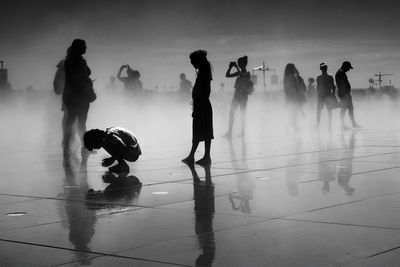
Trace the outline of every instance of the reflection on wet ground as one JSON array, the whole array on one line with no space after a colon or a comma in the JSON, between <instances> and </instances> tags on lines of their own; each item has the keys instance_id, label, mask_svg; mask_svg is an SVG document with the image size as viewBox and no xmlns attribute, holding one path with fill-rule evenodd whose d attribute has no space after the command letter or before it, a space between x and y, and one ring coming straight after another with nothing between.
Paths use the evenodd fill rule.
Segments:
<instances>
[{"instance_id":1,"label":"reflection on wet ground","mask_svg":"<svg viewBox=\"0 0 400 267\"><path fill-rule=\"evenodd\" d=\"M377 127L367 126L361 130L342 132L335 128L331 133L323 129L317 130L308 124L306 132L293 133L279 130L264 131L264 136L254 129L246 137L227 139L216 136L212 148L213 165L207 167L187 166L180 162L190 144L190 135L184 140L179 136L170 135L171 141L157 147L151 142L152 138L143 141L143 156L136 162L130 164L131 172L118 174L108 172L98 164L106 155L104 151L82 158L79 154L63 160L59 138L44 144L22 140L23 145L10 144L4 141L0 144L4 152L0 157L0 266L47 266L58 265L77 266L81 265L104 266L397 266L400 261L400 194L400 144L397 126ZM223 134L224 126L215 129Z\"/></svg>"}]
</instances>

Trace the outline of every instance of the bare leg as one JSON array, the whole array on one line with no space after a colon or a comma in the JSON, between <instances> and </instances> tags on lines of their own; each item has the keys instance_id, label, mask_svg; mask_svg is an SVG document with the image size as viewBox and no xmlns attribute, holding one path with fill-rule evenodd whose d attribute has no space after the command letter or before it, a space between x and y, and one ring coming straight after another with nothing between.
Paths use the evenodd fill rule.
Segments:
<instances>
[{"instance_id":1,"label":"bare leg","mask_svg":"<svg viewBox=\"0 0 400 267\"><path fill-rule=\"evenodd\" d=\"M197 141L193 141L190 153L186 158L181 161L187 164L194 164L194 155L197 149L199 142Z\"/></svg>"},{"instance_id":2,"label":"bare leg","mask_svg":"<svg viewBox=\"0 0 400 267\"><path fill-rule=\"evenodd\" d=\"M340 115L341 119L341 127L343 130L347 130L349 128L345 125L344 120L344 119L347 107L346 109L346 107L342 107Z\"/></svg>"},{"instance_id":3,"label":"bare leg","mask_svg":"<svg viewBox=\"0 0 400 267\"><path fill-rule=\"evenodd\" d=\"M246 119L246 108L244 107L242 108L241 109L241 126L242 124L241 135L243 136L245 135Z\"/></svg>"},{"instance_id":4,"label":"bare leg","mask_svg":"<svg viewBox=\"0 0 400 267\"><path fill-rule=\"evenodd\" d=\"M229 118L229 122L228 129L227 133L223 136L226 137L231 137L232 133L232 131L234 123L234 115L238 105L238 103L234 98L231 103Z\"/></svg>"},{"instance_id":5,"label":"bare leg","mask_svg":"<svg viewBox=\"0 0 400 267\"><path fill-rule=\"evenodd\" d=\"M331 129L332 125L332 109L328 109L327 111L328 111L329 122L328 129Z\"/></svg>"},{"instance_id":6,"label":"bare leg","mask_svg":"<svg viewBox=\"0 0 400 267\"><path fill-rule=\"evenodd\" d=\"M70 112L69 110L66 120L64 130L64 136L63 140L64 140L63 146L63 150L64 156L69 156L70 152L70 143L72 135L72 130L74 122L76 118L76 113L74 112Z\"/></svg>"},{"instance_id":7,"label":"bare leg","mask_svg":"<svg viewBox=\"0 0 400 267\"><path fill-rule=\"evenodd\" d=\"M197 161L196 160L196 164L202 165L203 166L210 165L211 163L210 151L211 143L211 139L205 141L205 152L203 158Z\"/></svg>"},{"instance_id":8,"label":"bare leg","mask_svg":"<svg viewBox=\"0 0 400 267\"><path fill-rule=\"evenodd\" d=\"M320 100L318 100L317 109L317 125L316 123L317 127L318 127L320 123L320 119L323 106L320 102Z\"/></svg>"}]
</instances>

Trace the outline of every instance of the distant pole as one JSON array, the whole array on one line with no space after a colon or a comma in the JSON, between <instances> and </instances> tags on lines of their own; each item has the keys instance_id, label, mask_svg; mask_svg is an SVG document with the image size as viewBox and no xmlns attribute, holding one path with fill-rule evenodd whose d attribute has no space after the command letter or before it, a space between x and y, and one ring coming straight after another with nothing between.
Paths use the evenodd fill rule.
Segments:
<instances>
[{"instance_id":1,"label":"distant pole","mask_svg":"<svg viewBox=\"0 0 400 267\"><path fill-rule=\"evenodd\" d=\"M265 65L265 61L263 61L263 70L262 68L263 72L263 82L264 92L266 92L266 87L265 72L266 70Z\"/></svg>"}]
</instances>

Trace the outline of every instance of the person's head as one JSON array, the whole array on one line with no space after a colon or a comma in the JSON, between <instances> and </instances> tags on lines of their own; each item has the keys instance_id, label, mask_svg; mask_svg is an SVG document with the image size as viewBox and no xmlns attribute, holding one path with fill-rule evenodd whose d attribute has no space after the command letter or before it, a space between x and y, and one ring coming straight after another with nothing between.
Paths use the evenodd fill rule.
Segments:
<instances>
[{"instance_id":1,"label":"person's head","mask_svg":"<svg viewBox=\"0 0 400 267\"><path fill-rule=\"evenodd\" d=\"M320 70L324 73L326 73L328 69L328 67L326 63L324 62L320 64Z\"/></svg>"},{"instance_id":2,"label":"person's head","mask_svg":"<svg viewBox=\"0 0 400 267\"><path fill-rule=\"evenodd\" d=\"M350 62L348 61L344 61L342 64L341 69L345 72L349 71L350 69L354 69L353 68Z\"/></svg>"},{"instance_id":3,"label":"person's head","mask_svg":"<svg viewBox=\"0 0 400 267\"><path fill-rule=\"evenodd\" d=\"M84 40L80 39L74 39L67 51L67 57L74 57L81 56L86 53L86 43Z\"/></svg>"},{"instance_id":4,"label":"person's head","mask_svg":"<svg viewBox=\"0 0 400 267\"><path fill-rule=\"evenodd\" d=\"M293 76L298 74L298 72L294 64L292 63L288 63L285 68L284 74L285 78L287 76Z\"/></svg>"},{"instance_id":5,"label":"person's head","mask_svg":"<svg viewBox=\"0 0 400 267\"><path fill-rule=\"evenodd\" d=\"M140 77L140 72L136 70L135 69L132 73L132 77L136 79L139 79Z\"/></svg>"},{"instance_id":6,"label":"person's head","mask_svg":"<svg viewBox=\"0 0 400 267\"><path fill-rule=\"evenodd\" d=\"M97 129L93 129L84 133L83 139L85 147L90 151L91 151L94 149L100 149L102 146L102 141L104 137L105 133L103 130Z\"/></svg>"},{"instance_id":7,"label":"person's head","mask_svg":"<svg viewBox=\"0 0 400 267\"><path fill-rule=\"evenodd\" d=\"M243 57L238 58L237 63L238 61L238 65L240 69L246 69L247 64L248 62L248 58L247 56L243 56Z\"/></svg>"},{"instance_id":8,"label":"person's head","mask_svg":"<svg viewBox=\"0 0 400 267\"><path fill-rule=\"evenodd\" d=\"M126 72L127 72L128 77L133 77L134 75L134 70L130 68L128 68Z\"/></svg>"},{"instance_id":9,"label":"person's head","mask_svg":"<svg viewBox=\"0 0 400 267\"><path fill-rule=\"evenodd\" d=\"M199 70L199 72L207 74L210 78L211 79L212 79L211 70L211 65L208 60L207 57L207 51L203 50L199 50L192 52L190 55L191 64L192 64L194 68Z\"/></svg>"},{"instance_id":10,"label":"person's head","mask_svg":"<svg viewBox=\"0 0 400 267\"><path fill-rule=\"evenodd\" d=\"M314 84L315 80L315 79L311 77L312 78L308 78L309 85L310 84Z\"/></svg>"},{"instance_id":11,"label":"person's head","mask_svg":"<svg viewBox=\"0 0 400 267\"><path fill-rule=\"evenodd\" d=\"M183 73L181 73L180 76L179 76L181 80L185 80L186 79L186 75Z\"/></svg>"}]
</instances>

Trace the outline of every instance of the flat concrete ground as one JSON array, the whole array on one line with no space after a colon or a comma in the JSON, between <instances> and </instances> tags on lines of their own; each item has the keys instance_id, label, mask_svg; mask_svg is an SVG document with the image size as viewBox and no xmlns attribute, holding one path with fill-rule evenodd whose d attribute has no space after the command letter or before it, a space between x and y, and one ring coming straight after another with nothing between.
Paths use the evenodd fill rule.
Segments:
<instances>
[{"instance_id":1,"label":"flat concrete ground","mask_svg":"<svg viewBox=\"0 0 400 267\"><path fill-rule=\"evenodd\" d=\"M233 138L229 140L222 137L226 129L231 95L222 96L212 95L215 139L212 144L212 164L210 168L195 167L191 169L179 161L188 154L191 143L191 108L188 100L180 101L156 95L142 102L131 102L124 97L101 95L91 108L88 119L88 128L103 128L114 125L126 127L136 133L144 153L136 163L129 163L131 172L123 177L109 173L99 163L107 154L103 149L82 161L79 141L74 146L77 155L63 160L61 145L61 121L60 100L55 97L21 94L4 102L1 107L0 160L0 266L52 266L56 265L77 266L83 265L102 266L373 266L400 266L400 152L399 117L400 107L397 100L386 98L354 98L355 112L362 129L342 132L339 127L339 112L335 109L333 129L328 132L326 112L324 110L320 129L315 128L315 104L310 100L304 108L305 116L299 118L300 132L293 132L287 124L285 106L282 99L256 94L250 97L247 118L247 135L239 138L240 117L238 112ZM202 157L203 147L201 143L196 158Z\"/></svg>"}]
</instances>

